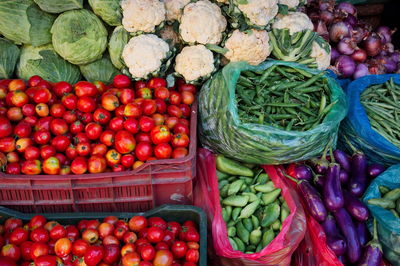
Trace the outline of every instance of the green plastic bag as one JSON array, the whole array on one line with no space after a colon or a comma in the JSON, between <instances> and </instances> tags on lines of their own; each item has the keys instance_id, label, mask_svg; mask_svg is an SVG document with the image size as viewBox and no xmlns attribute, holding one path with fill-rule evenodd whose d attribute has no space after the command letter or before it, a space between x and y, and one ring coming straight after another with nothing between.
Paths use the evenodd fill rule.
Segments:
<instances>
[{"instance_id":1,"label":"green plastic bag","mask_svg":"<svg viewBox=\"0 0 400 266\"><path fill-rule=\"evenodd\" d=\"M378 236L383 248L383 252L386 258L395 266L400 266L400 219L395 217L390 211L374 205L367 204L367 201L372 198L381 198L381 194L378 186L383 185L391 189L400 188L400 163L389 168L375 179L371 183L364 195L363 200L368 207L373 216L378 222ZM372 233L372 223L370 220L369 225L369 229Z\"/></svg>"},{"instance_id":2,"label":"green plastic bag","mask_svg":"<svg viewBox=\"0 0 400 266\"><path fill-rule=\"evenodd\" d=\"M343 91L336 81L327 75L322 76L328 80L328 85L331 91L331 102L337 102L320 125L308 131L303 132L293 131L285 131L271 126L254 124L241 124L235 99L235 86L242 70L263 71L274 65L282 65L301 69L313 74L321 73L320 71L310 69L297 63L268 60L257 66L251 66L244 62L230 63L205 83L200 91L199 100L199 117L200 140L205 147L217 153L221 153L228 157L233 157L238 160L249 163L266 164L281 164L306 160L321 154L329 142L336 144L339 123L347 114L347 102Z\"/></svg>"}]
</instances>

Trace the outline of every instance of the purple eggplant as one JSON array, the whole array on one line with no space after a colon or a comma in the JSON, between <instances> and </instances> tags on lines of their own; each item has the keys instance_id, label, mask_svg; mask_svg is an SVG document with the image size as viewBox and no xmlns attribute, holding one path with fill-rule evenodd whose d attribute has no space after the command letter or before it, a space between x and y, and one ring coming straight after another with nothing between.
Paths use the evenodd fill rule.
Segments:
<instances>
[{"instance_id":1,"label":"purple eggplant","mask_svg":"<svg viewBox=\"0 0 400 266\"><path fill-rule=\"evenodd\" d=\"M385 171L385 167L383 165L379 164L370 164L367 169L368 177L371 178L375 178Z\"/></svg>"},{"instance_id":2,"label":"purple eggplant","mask_svg":"<svg viewBox=\"0 0 400 266\"><path fill-rule=\"evenodd\" d=\"M328 215L323 223L321 223L321 225L323 228L326 234L330 236L336 236L340 234L338 229L337 226L335 219L332 215Z\"/></svg>"},{"instance_id":3,"label":"purple eggplant","mask_svg":"<svg viewBox=\"0 0 400 266\"><path fill-rule=\"evenodd\" d=\"M369 213L368 209L358 198L354 196L350 193L346 191L343 192L345 203L345 207L352 217L361 222L365 222L368 218L369 217Z\"/></svg>"},{"instance_id":4,"label":"purple eggplant","mask_svg":"<svg viewBox=\"0 0 400 266\"><path fill-rule=\"evenodd\" d=\"M340 171L339 177L341 184L347 184L349 180L349 173L347 172L342 169Z\"/></svg>"},{"instance_id":5,"label":"purple eggplant","mask_svg":"<svg viewBox=\"0 0 400 266\"><path fill-rule=\"evenodd\" d=\"M334 217L330 215L328 215L324 222L321 224L326 234L327 238L327 244L331 249L337 256L343 255L346 251L347 250L347 246L346 242L339 232Z\"/></svg>"},{"instance_id":6,"label":"purple eggplant","mask_svg":"<svg viewBox=\"0 0 400 266\"><path fill-rule=\"evenodd\" d=\"M375 218L374 220L373 239L368 243L364 251L364 253L361 259L358 264L358 265L367 266L380 266L382 262L382 248L380 244L378 239L377 228L377 223Z\"/></svg>"},{"instance_id":7,"label":"purple eggplant","mask_svg":"<svg viewBox=\"0 0 400 266\"><path fill-rule=\"evenodd\" d=\"M328 168L329 164L329 163L326 159L326 155L320 158L315 158L310 160L311 165L312 163L313 168L316 173L321 175L325 174Z\"/></svg>"},{"instance_id":8,"label":"purple eggplant","mask_svg":"<svg viewBox=\"0 0 400 266\"><path fill-rule=\"evenodd\" d=\"M349 186L349 190L351 194L357 197L361 197L363 194L366 188L367 184L367 161L366 157L363 153L357 152L352 156L351 175Z\"/></svg>"},{"instance_id":9,"label":"purple eggplant","mask_svg":"<svg viewBox=\"0 0 400 266\"><path fill-rule=\"evenodd\" d=\"M360 243L362 247L366 244L369 238L369 232L368 230L365 222L357 222L355 223L356 229Z\"/></svg>"},{"instance_id":10,"label":"purple eggplant","mask_svg":"<svg viewBox=\"0 0 400 266\"><path fill-rule=\"evenodd\" d=\"M330 211L334 211L343 207L344 203L344 200L339 177L340 172L340 168L339 164L331 163L327 171L323 188L323 197L326 208Z\"/></svg>"},{"instance_id":11,"label":"purple eggplant","mask_svg":"<svg viewBox=\"0 0 400 266\"><path fill-rule=\"evenodd\" d=\"M325 179L324 175L315 175L314 179L313 180L314 183L317 187L322 189L324 185Z\"/></svg>"},{"instance_id":12,"label":"purple eggplant","mask_svg":"<svg viewBox=\"0 0 400 266\"><path fill-rule=\"evenodd\" d=\"M349 260L353 264L359 260L361 256L361 247L355 226L352 220L350 215L348 213L343 207L334 212L334 215L341 231L346 239L347 245L347 256Z\"/></svg>"},{"instance_id":13,"label":"purple eggplant","mask_svg":"<svg viewBox=\"0 0 400 266\"><path fill-rule=\"evenodd\" d=\"M311 168L306 165L302 164L290 164L288 168L287 169L287 173L291 176L299 180L311 180L313 174Z\"/></svg>"},{"instance_id":14,"label":"purple eggplant","mask_svg":"<svg viewBox=\"0 0 400 266\"><path fill-rule=\"evenodd\" d=\"M347 172L350 172L351 166L350 159L348 155L344 152L340 150L335 150L333 153L334 157L336 162L340 164L341 168L342 169Z\"/></svg>"}]
</instances>

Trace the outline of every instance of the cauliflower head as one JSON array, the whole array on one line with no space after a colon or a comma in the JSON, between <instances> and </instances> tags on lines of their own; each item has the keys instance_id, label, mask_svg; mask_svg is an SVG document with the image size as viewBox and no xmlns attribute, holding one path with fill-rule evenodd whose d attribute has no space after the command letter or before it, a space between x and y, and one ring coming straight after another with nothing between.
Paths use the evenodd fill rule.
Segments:
<instances>
[{"instance_id":1,"label":"cauliflower head","mask_svg":"<svg viewBox=\"0 0 400 266\"><path fill-rule=\"evenodd\" d=\"M317 64L317 68L320 70L326 70L330 65L331 55L330 48L329 50L328 48L329 52L327 50L320 46L320 44L316 41L314 41L312 45L312 50L310 56L310 57L315 59Z\"/></svg>"},{"instance_id":2,"label":"cauliflower head","mask_svg":"<svg viewBox=\"0 0 400 266\"><path fill-rule=\"evenodd\" d=\"M295 8L300 4L300 0L279 0L279 4L286 5L291 9L291 8Z\"/></svg>"},{"instance_id":3,"label":"cauliflower head","mask_svg":"<svg viewBox=\"0 0 400 266\"><path fill-rule=\"evenodd\" d=\"M180 34L183 40L188 43L211 44L219 44L222 39L222 33L225 31L227 24L226 18L222 15L221 10L217 5L207 0L200 0L200 1L186 5L184 9L179 28Z\"/></svg>"},{"instance_id":4,"label":"cauliflower head","mask_svg":"<svg viewBox=\"0 0 400 266\"><path fill-rule=\"evenodd\" d=\"M166 11L166 18L168 21L172 21L176 20L179 21L182 15L183 9L186 5L190 3L190 0L164 0Z\"/></svg>"},{"instance_id":5,"label":"cauliflower head","mask_svg":"<svg viewBox=\"0 0 400 266\"><path fill-rule=\"evenodd\" d=\"M122 57L132 76L137 79L146 78L150 74L159 70L161 66L163 61L168 57L169 51L169 45L163 40L153 34L144 34L131 38L125 46L122 53Z\"/></svg>"},{"instance_id":6,"label":"cauliflower head","mask_svg":"<svg viewBox=\"0 0 400 266\"><path fill-rule=\"evenodd\" d=\"M203 45L197 45L193 46L188 46L184 47L180 53L176 56L175 63L175 71L179 74L183 76L187 82L195 81L199 79L207 76L211 74L215 70L213 53L209 50Z\"/></svg>"},{"instance_id":7,"label":"cauliflower head","mask_svg":"<svg viewBox=\"0 0 400 266\"><path fill-rule=\"evenodd\" d=\"M278 13L278 0L247 0L248 4L238 4L238 7L245 17L249 20L251 24L262 27L266 26Z\"/></svg>"},{"instance_id":8,"label":"cauliflower head","mask_svg":"<svg viewBox=\"0 0 400 266\"><path fill-rule=\"evenodd\" d=\"M248 33L235 30L225 43L225 46L228 50L224 57L228 58L231 62L241 61L245 61L252 65L257 65L264 61L270 55L271 51L269 43L269 34L265 31L257 30L253 30Z\"/></svg>"},{"instance_id":9,"label":"cauliflower head","mask_svg":"<svg viewBox=\"0 0 400 266\"><path fill-rule=\"evenodd\" d=\"M313 30L314 28L312 21L309 18L306 14L299 12L289 12L289 14L288 15L278 16L276 21L273 23L272 28L281 29L289 29L290 34L292 34L305 30Z\"/></svg>"},{"instance_id":10,"label":"cauliflower head","mask_svg":"<svg viewBox=\"0 0 400 266\"><path fill-rule=\"evenodd\" d=\"M139 33L143 32L148 33L154 32L156 27L165 21L165 16L166 12L164 3L157 0L122 0L121 4L123 15L122 23L124 27L128 32Z\"/></svg>"}]
</instances>

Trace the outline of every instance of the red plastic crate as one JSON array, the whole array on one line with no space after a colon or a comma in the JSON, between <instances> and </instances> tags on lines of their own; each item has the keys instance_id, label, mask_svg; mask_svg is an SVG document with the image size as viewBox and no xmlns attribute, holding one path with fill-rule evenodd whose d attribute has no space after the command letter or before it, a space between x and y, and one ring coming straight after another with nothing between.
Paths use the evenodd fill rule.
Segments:
<instances>
[{"instance_id":1,"label":"red plastic crate","mask_svg":"<svg viewBox=\"0 0 400 266\"><path fill-rule=\"evenodd\" d=\"M10 175L0 172L0 205L16 210L27 213L81 212L107 212L111 211L126 212L133 212L146 211L163 204L191 204L193 200L192 183L196 172L197 122L197 102L192 107L191 114L189 155L184 158L151 161L132 171L120 172L112 172L97 174L71 175Z\"/></svg>"}]
</instances>

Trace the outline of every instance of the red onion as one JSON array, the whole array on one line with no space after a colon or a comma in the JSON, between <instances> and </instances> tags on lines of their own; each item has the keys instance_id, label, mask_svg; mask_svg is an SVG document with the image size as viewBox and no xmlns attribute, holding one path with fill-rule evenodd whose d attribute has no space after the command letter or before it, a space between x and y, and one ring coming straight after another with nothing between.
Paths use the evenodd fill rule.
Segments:
<instances>
[{"instance_id":1,"label":"red onion","mask_svg":"<svg viewBox=\"0 0 400 266\"><path fill-rule=\"evenodd\" d=\"M344 21L353 27L357 25L358 21L356 17L350 14L349 13Z\"/></svg>"},{"instance_id":2,"label":"red onion","mask_svg":"<svg viewBox=\"0 0 400 266\"><path fill-rule=\"evenodd\" d=\"M394 45L391 43L387 43L385 44L384 44L382 49L387 52L389 53L393 53L394 51Z\"/></svg>"},{"instance_id":3,"label":"red onion","mask_svg":"<svg viewBox=\"0 0 400 266\"><path fill-rule=\"evenodd\" d=\"M394 51L390 56L390 57L395 63L399 63L400 61L400 52L398 51Z\"/></svg>"},{"instance_id":4,"label":"red onion","mask_svg":"<svg viewBox=\"0 0 400 266\"><path fill-rule=\"evenodd\" d=\"M358 64L355 70L353 77L355 79L357 79L364 76L369 75L370 75L368 67L364 64Z\"/></svg>"},{"instance_id":5,"label":"red onion","mask_svg":"<svg viewBox=\"0 0 400 266\"><path fill-rule=\"evenodd\" d=\"M336 48L332 47L331 48L331 65L332 65L336 62L337 58L341 55L340 54Z\"/></svg>"},{"instance_id":6,"label":"red onion","mask_svg":"<svg viewBox=\"0 0 400 266\"><path fill-rule=\"evenodd\" d=\"M380 38L376 33L372 33L371 35L366 38L363 42L363 44L364 48L367 53L367 55L372 57L378 55L382 50L382 43Z\"/></svg>"},{"instance_id":7,"label":"red onion","mask_svg":"<svg viewBox=\"0 0 400 266\"><path fill-rule=\"evenodd\" d=\"M369 33L366 28L359 26L356 26L352 32L352 38L355 43L359 43L365 39L369 34Z\"/></svg>"},{"instance_id":8,"label":"red onion","mask_svg":"<svg viewBox=\"0 0 400 266\"><path fill-rule=\"evenodd\" d=\"M337 7L338 10L346 14L350 14L354 16L357 16L357 10L354 5L350 4L352 3L342 2Z\"/></svg>"},{"instance_id":9,"label":"red onion","mask_svg":"<svg viewBox=\"0 0 400 266\"><path fill-rule=\"evenodd\" d=\"M392 73L396 71L397 69L397 63L390 58L391 57L383 56L377 56L375 59L378 65L380 65L384 67L386 72L388 73Z\"/></svg>"},{"instance_id":10,"label":"red onion","mask_svg":"<svg viewBox=\"0 0 400 266\"><path fill-rule=\"evenodd\" d=\"M334 42L338 42L343 38L349 36L351 31L352 30L350 25L349 25L344 22L339 22L335 23L331 26L329 34L330 40Z\"/></svg>"},{"instance_id":11,"label":"red onion","mask_svg":"<svg viewBox=\"0 0 400 266\"><path fill-rule=\"evenodd\" d=\"M353 59L350 57L346 55L341 55L336 61L336 62L335 66L343 78L344 77L351 77L354 73L356 66L356 65Z\"/></svg>"},{"instance_id":12,"label":"red onion","mask_svg":"<svg viewBox=\"0 0 400 266\"><path fill-rule=\"evenodd\" d=\"M352 55L351 56L352 59L357 62L362 63L366 61L367 57L367 53L362 49L356 49Z\"/></svg>"},{"instance_id":13,"label":"red onion","mask_svg":"<svg viewBox=\"0 0 400 266\"><path fill-rule=\"evenodd\" d=\"M355 52L356 45L355 45L350 37L346 37L339 41L339 42L337 46L337 50L342 54L349 55L353 54L354 50Z\"/></svg>"},{"instance_id":14,"label":"red onion","mask_svg":"<svg viewBox=\"0 0 400 266\"><path fill-rule=\"evenodd\" d=\"M377 33L381 38L383 44L391 42L393 33L396 31L395 29L393 30L386 26L379 26L376 31Z\"/></svg>"},{"instance_id":15,"label":"red onion","mask_svg":"<svg viewBox=\"0 0 400 266\"><path fill-rule=\"evenodd\" d=\"M332 22L334 19L334 14L332 12L328 11L325 10L320 13L320 19L327 24L333 23Z\"/></svg>"}]
</instances>

